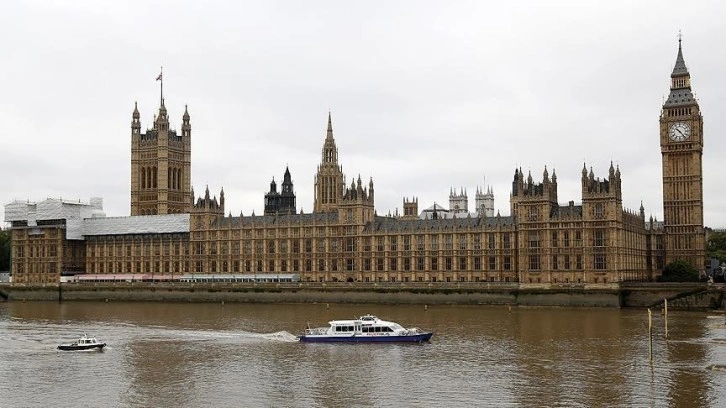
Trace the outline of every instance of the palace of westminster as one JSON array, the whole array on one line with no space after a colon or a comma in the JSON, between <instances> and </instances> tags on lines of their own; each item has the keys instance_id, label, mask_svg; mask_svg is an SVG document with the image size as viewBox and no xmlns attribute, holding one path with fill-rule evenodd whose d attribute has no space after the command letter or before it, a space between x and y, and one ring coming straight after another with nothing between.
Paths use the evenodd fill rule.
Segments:
<instances>
[{"instance_id":1,"label":"palace of westminster","mask_svg":"<svg viewBox=\"0 0 726 408\"><path fill-rule=\"evenodd\" d=\"M189 111L184 112L180 133L170 128L163 95L151 129L142 132L138 108L134 108L131 124L131 216L105 218L101 199L92 199L88 204L51 199L37 203L15 202L5 205L5 218L12 230L12 278L14 283L58 283L62 276L78 274L151 275L157 278L206 274L295 274L302 282L517 282L521 285L595 285L654 280L671 261L684 260L702 271L705 263L702 176L703 124L700 108L693 94L679 39L678 53L671 77L670 94L661 109L660 122L664 221L646 219L643 206L636 212L622 207L621 172L611 165L602 179L583 166L581 178L581 203L559 204L556 173L544 170L540 180L515 168L510 195L510 215L493 214L493 192L477 189L476 212L469 213L465 193L451 190L449 210L435 206L419 213L417 198L403 199L403 215L378 216L374 208L374 180L346 182L339 159L330 116L314 183L314 209L310 214L297 210L291 174L286 168L279 193L274 178L265 197L264 215L225 215L225 192L211 197L208 189L197 198L191 186L191 127Z\"/></svg>"}]
</instances>

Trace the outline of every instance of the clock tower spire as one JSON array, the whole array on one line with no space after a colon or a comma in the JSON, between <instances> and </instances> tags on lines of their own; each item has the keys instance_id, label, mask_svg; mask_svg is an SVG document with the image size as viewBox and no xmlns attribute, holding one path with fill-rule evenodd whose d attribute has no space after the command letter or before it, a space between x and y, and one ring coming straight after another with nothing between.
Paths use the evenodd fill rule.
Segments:
<instances>
[{"instance_id":1,"label":"clock tower spire","mask_svg":"<svg viewBox=\"0 0 726 408\"><path fill-rule=\"evenodd\" d=\"M705 239L703 217L703 178L702 165L703 143L703 121L698 103L692 92L690 74L683 58L682 39L679 33L677 58L671 76L670 93L662 108L660 119L660 142L662 157L662 171L666 264L679 260L686 261L700 271L705 267Z\"/></svg>"}]
</instances>

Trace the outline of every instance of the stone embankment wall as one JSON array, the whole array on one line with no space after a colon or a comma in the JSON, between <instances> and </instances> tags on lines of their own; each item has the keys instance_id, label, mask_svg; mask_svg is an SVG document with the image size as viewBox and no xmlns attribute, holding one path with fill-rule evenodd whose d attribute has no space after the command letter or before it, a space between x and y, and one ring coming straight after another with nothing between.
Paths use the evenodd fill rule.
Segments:
<instances>
[{"instance_id":1,"label":"stone embankment wall","mask_svg":"<svg viewBox=\"0 0 726 408\"><path fill-rule=\"evenodd\" d=\"M143 284L111 285L99 284L65 284L58 286L9 286L5 288L9 300L14 301L72 301L158 301L181 302L224 302L335 303L429 304L472 304L495 305L620 307L619 295L616 290L556 289L546 289L540 288L522 289L515 285L508 287L468 287L459 285L406 287L358 285L286 284L252 285L226 284Z\"/></svg>"},{"instance_id":2,"label":"stone embankment wall","mask_svg":"<svg viewBox=\"0 0 726 408\"><path fill-rule=\"evenodd\" d=\"M116 284L90 283L41 286L0 285L0 300L19 301L137 301L196 302L301 303L369 303L392 304L465 304L574 307L656 307L668 298L670 310L696 310L719 309L723 307L724 288L702 284L632 284L615 287L590 288L582 287L521 287L516 284L502 285L404 285L296 284L152 284L146 283Z\"/></svg>"},{"instance_id":3,"label":"stone embankment wall","mask_svg":"<svg viewBox=\"0 0 726 408\"><path fill-rule=\"evenodd\" d=\"M667 298L669 310L715 310L724 308L724 293L726 286L701 283L682 283L640 284L628 284L621 287L624 307L662 307Z\"/></svg>"},{"instance_id":4,"label":"stone embankment wall","mask_svg":"<svg viewBox=\"0 0 726 408\"><path fill-rule=\"evenodd\" d=\"M716 310L723 309L723 291L719 290L707 290L675 298L668 301L668 306L669 310Z\"/></svg>"}]
</instances>

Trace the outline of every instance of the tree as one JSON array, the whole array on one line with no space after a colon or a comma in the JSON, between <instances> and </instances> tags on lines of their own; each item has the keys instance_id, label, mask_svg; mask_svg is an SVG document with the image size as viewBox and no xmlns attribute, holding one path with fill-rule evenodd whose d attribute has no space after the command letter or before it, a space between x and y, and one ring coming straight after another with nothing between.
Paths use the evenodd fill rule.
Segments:
<instances>
[{"instance_id":1,"label":"tree","mask_svg":"<svg viewBox=\"0 0 726 408\"><path fill-rule=\"evenodd\" d=\"M696 282L700 280L699 271L688 262L681 260L677 260L665 266L662 274L658 279L659 282Z\"/></svg>"},{"instance_id":2,"label":"tree","mask_svg":"<svg viewBox=\"0 0 726 408\"><path fill-rule=\"evenodd\" d=\"M707 249L707 258L717 258L721 262L726 262L726 232L712 232L708 234Z\"/></svg>"},{"instance_id":3,"label":"tree","mask_svg":"<svg viewBox=\"0 0 726 408\"><path fill-rule=\"evenodd\" d=\"M10 269L11 241L11 231L8 229L0 229L0 271L9 271Z\"/></svg>"}]
</instances>

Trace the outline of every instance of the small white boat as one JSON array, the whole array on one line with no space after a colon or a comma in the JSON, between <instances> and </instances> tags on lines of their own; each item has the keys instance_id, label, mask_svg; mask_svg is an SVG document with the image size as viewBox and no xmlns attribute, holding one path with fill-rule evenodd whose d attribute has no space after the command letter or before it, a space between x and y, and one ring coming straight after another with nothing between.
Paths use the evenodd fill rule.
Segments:
<instances>
[{"instance_id":1,"label":"small white boat","mask_svg":"<svg viewBox=\"0 0 726 408\"><path fill-rule=\"evenodd\" d=\"M328 327L307 328L299 338L300 342L422 342L429 341L434 333L415 328L405 328L397 323L383 320L375 316L368 314L352 320L331 320Z\"/></svg>"},{"instance_id":2,"label":"small white boat","mask_svg":"<svg viewBox=\"0 0 726 408\"><path fill-rule=\"evenodd\" d=\"M100 352L107 344L98 340L94 337L89 337L85 334L75 342L67 344L62 344L57 347L59 350L68 351L72 351L87 350L98 349Z\"/></svg>"}]
</instances>

